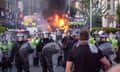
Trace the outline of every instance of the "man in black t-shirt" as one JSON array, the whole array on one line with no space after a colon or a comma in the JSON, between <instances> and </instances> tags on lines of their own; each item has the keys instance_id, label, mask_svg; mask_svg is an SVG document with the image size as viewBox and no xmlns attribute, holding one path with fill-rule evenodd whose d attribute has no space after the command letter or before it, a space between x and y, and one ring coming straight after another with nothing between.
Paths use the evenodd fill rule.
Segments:
<instances>
[{"instance_id":1,"label":"man in black t-shirt","mask_svg":"<svg viewBox=\"0 0 120 72\"><path fill-rule=\"evenodd\" d=\"M63 49L64 55L64 63L63 67L67 66L66 65L67 58L70 51L74 43L75 39L72 37L70 32L68 32L64 38L62 40Z\"/></svg>"},{"instance_id":2,"label":"man in black t-shirt","mask_svg":"<svg viewBox=\"0 0 120 72\"><path fill-rule=\"evenodd\" d=\"M80 34L80 42L79 40L80 44L79 42L79 47L76 47L72 49L67 60L66 69L66 71L64 72L71 72L71 68L73 64L74 66L74 71L77 72L99 72L99 62L101 62L105 67L107 70L110 66L110 64L108 60L101 54L100 50L96 49L98 50L96 52L92 52L90 48L88 43L89 37L89 33L86 31L82 31Z\"/></svg>"}]
</instances>

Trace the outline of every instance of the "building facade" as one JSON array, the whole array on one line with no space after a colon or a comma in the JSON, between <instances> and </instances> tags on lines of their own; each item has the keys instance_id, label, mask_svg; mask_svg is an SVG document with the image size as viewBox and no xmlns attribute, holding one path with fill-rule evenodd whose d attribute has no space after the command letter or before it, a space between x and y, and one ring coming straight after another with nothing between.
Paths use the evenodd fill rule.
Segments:
<instances>
[{"instance_id":1,"label":"building facade","mask_svg":"<svg viewBox=\"0 0 120 72\"><path fill-rule=\"evenodd\" d=\"M17 13L21 12L26 15L29 14L33 13L34 12L38 12L40 9L40 0L8 0L7 4L8 2L9 12L13 14L19 14ZM4 1L2 0L0 0L0 1Z\"/></svg>"},{"instance_id":2,"label":"building facade","mask_svg":"<svg viewBox=\"0 0 120 72\"><path fill-rule=\"evenodd\" d=\"M103 6L102 13L102 26L105 27L114 27L115 29L116 25L116 11L118 3L119 0L102 0L102 4L101 5Z\"/></svg>"},{"instance_id":3,"label":"building facade","mask_svg":"<svg viewBox=\"0 0 120 72\"><path fill-rule=\"evenodd\" d=\"M40 0L22 0L23 2L23 10L24 14L30 14L36 12L40 12Z\"/></svg>"},{"instance_id":4,"label":"building facade","mask_svg":"<svg viewBox=\"0 0 120 72\"><path fill-rule=\"evenodd\" d=\"M6 1L4 0L0 0L0 19L4 19L6 6Z\"/></svg>"}]
</instances>

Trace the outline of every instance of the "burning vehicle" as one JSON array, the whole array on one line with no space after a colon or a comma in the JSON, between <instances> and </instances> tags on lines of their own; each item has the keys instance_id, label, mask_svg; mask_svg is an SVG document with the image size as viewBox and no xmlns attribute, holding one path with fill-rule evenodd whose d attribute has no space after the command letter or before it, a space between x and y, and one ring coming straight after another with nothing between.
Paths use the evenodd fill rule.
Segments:
<instances>
[{"instance_id":1,"label":"burning vehicle","mask_svg":"<svg viewBox=\"0 0 120 72\"><path fill-rule=\"evenodd\" d=\"M65 31L63 32L67 31L68 27L69 27L68 24L68 20L66 16L67 4L67 0L41 0L41 11L44 18L48 24L48 26L47 26L50 32L51 31L55 31L57 28L63 30Z\"/></svg>"}]
</instances>

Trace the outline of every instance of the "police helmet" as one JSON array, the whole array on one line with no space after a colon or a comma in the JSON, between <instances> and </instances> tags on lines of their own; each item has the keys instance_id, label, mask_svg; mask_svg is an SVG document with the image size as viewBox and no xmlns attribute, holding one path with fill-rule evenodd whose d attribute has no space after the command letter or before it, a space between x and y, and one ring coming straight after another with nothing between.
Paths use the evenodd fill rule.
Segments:
<instances>
[{"instance_id":1,"label":"police helmet","mask_svg":"<svg viewBox=\"0 0 120 72\"><path fill-rule=\"evenodd\" d=\"M100 34L100 37L104 38L109 36L108 35L106 32L104 32Z\"/></svg>"},{"instance_id":2,"label":"police helmet","mask_svg":"<svg viewBox=\"0 0 120 72\"><path fill-rule=\"evenodd\" d=\"M119 31L115 33L118 35L120 35L120 31Z\"/></svg>"},{"instance_id":3,"label":"police helmet","mask_svg":"<svg viewBox=\"0 0 120 72\"><path fill-rule=\"evenodd\" d=\"M22 33L17 33L17 35L15 36L19 37L23 37L25 35Z\"/></svg>"},{"instance_id":4,"label":"police helmet","mask_svg":"<svg viewBox=\"0 0 120 72\"><path fill-rule=\"evenodd\" d=\"M73 32L74 37L75 36L79 36L80 34L80 30L75 30L77 31Z\"/></svg>"},{"instance_id":5,"label":"police helmet","mask_svg":"<svg viewBox=\"0 0 120 72\"><path fill-rule=\"evenodd\" d=\"M119 31L117 32L116 33L116 37L120 37L120 31Z\"/></svg>"},{"instance_id":6,"label":"police helmet","mask_svg":"<svg viewBox=\"0 0 120 72\"><path fill-rule=\"evenodd\" d=\"M94 35L99 35L99 31L98 33L97 31L92 34Z\"/></svg>"}]
</instances>

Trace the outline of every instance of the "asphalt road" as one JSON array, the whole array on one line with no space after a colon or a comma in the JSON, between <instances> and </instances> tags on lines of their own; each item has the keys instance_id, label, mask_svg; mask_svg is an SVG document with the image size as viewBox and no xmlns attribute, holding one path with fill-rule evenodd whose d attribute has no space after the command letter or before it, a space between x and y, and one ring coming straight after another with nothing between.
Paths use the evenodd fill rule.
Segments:
<instances>
[{"instance_id":1,"label":"asphalt road","mask_svg":"<svg viewBox=\"0 0 120 72\"><path fill-rule=\"evenodd\" d=\"M30 72L42 72L42 69L40 64L38 67L33 67L33 55L30 55L29 59L30 67ZM54 55L53 58L53 64L54 72L64 72L64 68L60 66L58 68L57 63L57 59L58 55ZM17 72L15 66L13 64L12 71L11 72ZM113 58L115 56L110 56ZM3 72L1 70L0 68L0 72ZM99 71L102 72L104 71ZM11 71L7 71L9 72Z\"/></svg>"},{"instance_id":2,"label":"asphalt road","mask_svg":"<svg viewBox=\"0 0 120 72\"><path fill-rule=\"evenodd\" d=\"M33 64L33 59L31 54L29 58L30 62L29 60L30 66L30 72L42 72L42 69L40 64L38 67L34 67ZM64 72L64 71L63 67L59 66L57 66L57 59L58 55L54 55L53 58L53 62L54 66L53 64L54 72ZM16 68L13 64L12 71L11 72L17 72L16 69ZM9 70L6 72L10 72L11 71ZM0 72L3 72L1 70L0 68Z\"/></svg>"}]
</instances>

